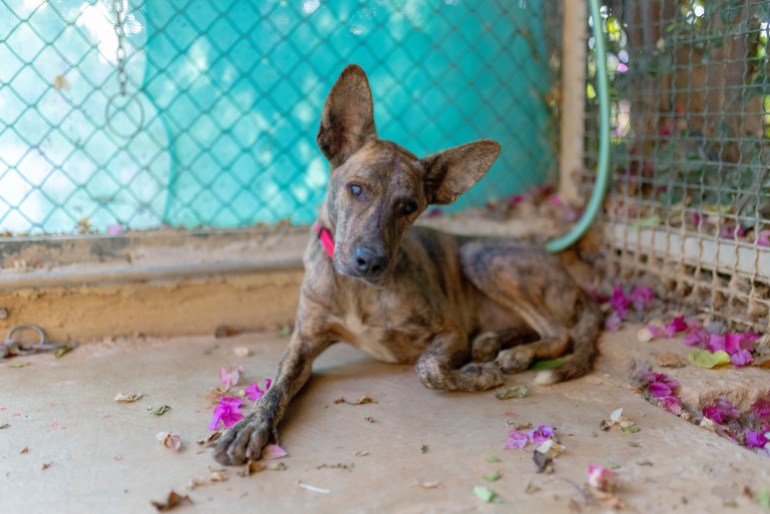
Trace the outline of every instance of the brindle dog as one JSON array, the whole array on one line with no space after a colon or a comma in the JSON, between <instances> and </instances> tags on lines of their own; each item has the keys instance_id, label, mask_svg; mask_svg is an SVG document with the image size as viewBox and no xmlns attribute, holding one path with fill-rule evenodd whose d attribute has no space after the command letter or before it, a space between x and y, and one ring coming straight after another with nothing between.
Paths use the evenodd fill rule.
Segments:
<instances>
[{"instance_id":1,"label":"brindle dog","mask_svg":"<svg viewBox=\"0 0 770 514\"><path fill-rule=\"evenodd\" d=\"M213 454L220 463L233 465L259 458L264 446L277 438L277 427L289 403L310 377L312 363L328 346L341 340L386 362L415 363L418 378L428 388L455 391L480 391L503 385L503 374L526 370L534 359L553 358L572 350L574 355L564 365L537 375L538 383L553 383L578 377L590 371L597 355L596 341L602 321L597 307L568 274L558 258L538 247L508 240L460 237L412 225L429 204L449 204L483 177L497 157L501 146L492 140L477 141L420 158L393 142L377 139L371 92L364 70L352 64L343 71L326 100L316 141L331 165L329 190L304 257L305 270L295 328L273 384L250 414L230 428L215 444Z\"/></svg>"}]
</instances>

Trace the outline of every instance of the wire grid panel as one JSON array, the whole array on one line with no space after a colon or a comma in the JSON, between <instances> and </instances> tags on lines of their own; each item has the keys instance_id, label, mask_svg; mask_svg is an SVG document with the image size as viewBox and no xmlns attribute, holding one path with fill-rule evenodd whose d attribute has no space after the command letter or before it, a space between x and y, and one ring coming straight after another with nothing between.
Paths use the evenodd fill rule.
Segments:
<instances>
[{"instance_id":1,"label":"wire grid panel","mask_svg":"<svg viewBox=\"0 0 770 514\"><path fill-rule=\"evenodd\" d=\"M651 0L637 3L611 2L603 9L603 22L608 40L613 112L612 154L613 182L606 206L607 231L612 247L610 258L613 272L624 278L645 274L657 280L662 293L677 301L684 300L716 317L763 330L768 330L770 267L770 193L768 189L768 111L770 88L768 77L768 30L770 3L741 0L683 1ZM586 145L586 168L596 167L598 130L595 124L596 98L591 83L587 90ZM589 76L596 72L589 61Z\"/></svg>"},{"instance_id":2,"label":"wire grid panel","mask_svg":"<svg viewBox=\"0 0 770 514\"><path fill-rule=\"evenodd\" d=\"M511 195L543 181L554 170L556 141L550 91L558 68L558 3L535 0L504 1L374 2L310 0L291 2L180 0L135 2L96 0L0 0L0 230L13 234L154 228L164 225L184 227L236 227L288 219L295 223L310 223L324 194L328 168L314 142L324 97L346 63L357 62L368 72L375 100L375 115L381 137L398 141L421 155L480 138L498 138L504 153L486 179L465 198L463 205L480 205L493 196Z\"/></svg>"}]
</instances>

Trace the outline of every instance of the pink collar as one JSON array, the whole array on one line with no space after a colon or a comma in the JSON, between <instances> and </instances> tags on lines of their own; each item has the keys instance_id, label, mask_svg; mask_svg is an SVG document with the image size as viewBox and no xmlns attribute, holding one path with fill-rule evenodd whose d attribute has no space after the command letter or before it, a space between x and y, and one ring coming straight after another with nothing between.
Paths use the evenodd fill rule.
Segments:
<instances>
[{"instance_id":1,"label":"pink collar","mask_svg":"<svg viewBox=\"0 0 770 514\"><path fill-rule=\"evenodd\" d=\"M335 245L334 241L333 236L330 230L323 226L320 221L316 223L315 232L327 254L333 259L334 255L334 249Z\"/></svg>"}]
</instances>

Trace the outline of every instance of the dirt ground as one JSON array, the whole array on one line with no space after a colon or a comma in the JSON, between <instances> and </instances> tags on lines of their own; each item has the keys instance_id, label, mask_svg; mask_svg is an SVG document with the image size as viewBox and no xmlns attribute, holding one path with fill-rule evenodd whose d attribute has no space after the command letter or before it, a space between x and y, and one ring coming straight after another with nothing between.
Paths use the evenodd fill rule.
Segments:
<instances>
[{"instance_id":1,"label":"dirt ground","mask_svg":"<svg viewBox=\"0 0 770 514\"><path fill-rule=\"evenodd\" d=\"M680 340L639 343L636 325L601 336L602 357L596 372L582 379L553 386L531 386L525 399L497 400L493 392L473 394L433 392L421 386L410 366L381 364L342 344L331 349L318 360L312 379L291 408L281 428L281 444L289 456L266 462L268 469L242 477L243 468L221 468L196 441L208 435L212 409L205 395L219 383L219 369L239 363L246 369L242 385L273 376L287 337L257 332L228 338L123 339L84 345L59 360L48 354L4 360L0 380L0 492L3 513L42 512L156 512L150 501L164 501L172 490L191 499L173 512L375 512L379 513L540 512L760 512L756 494L770 486L770 460L651 405L629 386L628 359L652 360L655 353L666 351L687 352ZM682 397L695 401L727 388L748 387L767 378L764 370L750 369L713 371L686 367L669 373L682 382ZM566 451L554 460L553 474L537 474L531 446L524 449L504 449L510 424L552 424ZM622 484L613 497L597 497L585 484L590 463L613 468ZM621 406L640 431L600 430L600 422ZM178 452L163 447L155 438L160 431L181 434L182 446ZM473 493L476 486L487 486L499 496L501 504L486 503ZM142 392L144 397L133 403L115 403L116 393ZM533 372L509 378L509 384L531 382ZM160 417L148 411L163 404L172 408ZM499 470L498 481L486 482L483 476ZM367 395L377 403L350 404ZM252 355L239 358L235 349L248 348ZM491 454L500 462L487 462Z\"/></svg>"}]
</instances>

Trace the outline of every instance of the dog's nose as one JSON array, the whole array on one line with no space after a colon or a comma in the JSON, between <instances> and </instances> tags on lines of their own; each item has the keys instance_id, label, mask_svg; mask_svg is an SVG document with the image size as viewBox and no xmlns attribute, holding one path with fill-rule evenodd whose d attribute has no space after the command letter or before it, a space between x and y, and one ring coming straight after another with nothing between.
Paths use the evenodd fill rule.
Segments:
<instances>
[{"instance_id":1,"label":"dog's nose","mask_svg":"<svg viewBox=\"0 0 770 514\"><path fill-rule=\"evenodd\" d=\"M361 246L356 246L354 253L354 263L356 268L362 275L372 277L377 276L383 272L389 262L386 257L377 253L369 248Z\"/></svg>"}]
</instances>

